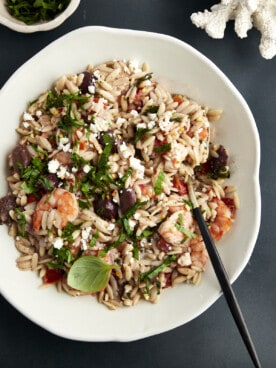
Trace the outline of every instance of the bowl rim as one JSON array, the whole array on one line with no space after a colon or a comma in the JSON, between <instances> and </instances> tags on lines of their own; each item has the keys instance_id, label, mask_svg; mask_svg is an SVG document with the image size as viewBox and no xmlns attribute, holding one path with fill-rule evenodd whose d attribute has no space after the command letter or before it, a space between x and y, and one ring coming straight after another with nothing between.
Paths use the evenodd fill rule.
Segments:
<instances>
[{"instance_id":1,"label":"bowl rim","mask_svg":"<svg viewBox=\"0 0 276 368\"><path fill-rule=\"evenodd\" d=\"M66 9L52 20L39 23L36 23L32 25L27 25L23 22L15 18L11 15L9 13L5 6L5 0L0 0L0 11L1 9L0 18L0 25L3 25L15 31L23 33L31 33L41 31L45 31L53 29L60 25L75 12L78 7L80 3L80 0L71 0L69 4Z\"/></svg>"}]
</instances>

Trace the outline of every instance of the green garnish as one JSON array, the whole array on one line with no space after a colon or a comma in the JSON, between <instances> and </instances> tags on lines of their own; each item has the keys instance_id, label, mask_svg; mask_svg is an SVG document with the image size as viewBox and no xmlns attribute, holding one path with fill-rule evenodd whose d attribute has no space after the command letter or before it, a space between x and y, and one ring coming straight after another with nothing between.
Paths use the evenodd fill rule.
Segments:
<instances>
[{"instance_id":1,"label":"green garnish","mask_svg":"<svg viewBox=\"0 0 276 368\"><path fill-rule=\"evenodd\" d=\"M152 114L156 114L158 112L159 106L148 106L143 113L143 115Z\"/></svg>"},{"instance_id":2,"label":"green garnish","mask_svg":"<svg viewBox=\"0 0 276 368\"><path fill-rule=\"evenodd\" d=\"M163 153L167 152L171 150L171 143L167 143L160 146L156 147L155 147L153 151L156 153Z\"/></svg>"},{"instance_id":3,"label":"green garnish","mask_svg":"<svg viewBox=\"0 0 276 368\"><path fill-rule=\"evenodd\" d=\"M137 210L138 209L143 206L147 204L147 201L142 201L144 202L137 201L136 203L129 208L128 209L124 214L121 219L126 218L124 219L129 219L130 217L134 215L134 214Z\"/></svg>"},{"instance_id":4,"label":"green garnish","mask_svg":"<svg viewBox=\"0 0 276 368\"><path fill-rule=\"evenodd\" d=\"M47 167L47 163L42 161L39 157L34 157L29 165L25 169L19 165L20 171L20 178L23 180L22 187L26 194L36 193L39 189L39 185L42 183L48 192L49 191L53 190L53 186L49 180L44 176L48 172Z\"/></svg>"},{"instance_id":5,"label":"green garnish","mask_svg":"<svg viewBox=\"0 0 276 368\"><path fill-rule=\"evenodd\" d=\"M141 281L145 280L149 280L155 277L161 272L172 262L176 260L176 255L169 255L160 265L153 268L146 272L142 273L138 276Z\"/></svg>"},{"instance_id":6,"label":"green garnish","mask_svg":"<svg viewBox=\"0 0 276 368\"><path fill-rule=\"evenodd\" d=\"M67 8L71 0L58 0L60 1L52 0L7 0L6 4L9 12L12 16L28 25L32 25L41 21L48 21L53 19Z\"/></svg>"},{"instance_id":7,"label":"green garnish","mask_svg":"<svg viewBox=\"0 0 276 368\"><path fill-rule=\"evenodd\" d=\"M74 153L76 152L72 153L71 158L73 166L79 170L80 170L80 168L84 165L88 164L90 162L86 160L82 157L76 153Z\"/></svg>"},{"instance_id":8,"label":"green garnish","mask_svg":"<svg viewBox=\"0 0 276 368\"><path fill-rule=\"evenodd\" d=\"M106 133L103 135L103 139L105 146L98 162L98 168L101 170L105 170L107 167L108 169L108 161L112 148L113 144L113 140L112 139L108 133Z\"/></svg>"},{"instance_id":9,"label":"green garnish","mask_svg":"<svg viewBox=\"0 0 276 368\"><path fill-rule=\"evenodd\" d=\"M73 235L74 231L79 230L82 224L75 225L71 222L68 222L64 228L63 228L62 232L61 237L68 240L68 242L73 243L74 239L73 240Z\"/></svg>"},{"instance_id":10,"label":"green garnish","mask_svg":"<svg viewBox=\"0 0 276 368\"><path fill-rule=\"evenodd\" d=\"M101 250L99 254L101 256L99 257L104 257L107 252L111 249L116 248L124 242L126 238L126 234L122 233L116 241L112 243L105 246L104 249Z\"/></svg>"},{"instance_id":11,"label":"green garnish","mask_svg":"<svg viewBox=\"0 0 276 368\"><path fill-rule=\"evenodd\" d=\"M179 214L179 222L181 223L175 223L175 225L176 229L185 235L186 235L187 238L196 238L196 234L190 231L183 226L183 223L182 214Z\"/></svg>"},{"instance_id":12,"label":"green garnish","mask_svg":"<svg viewBox=\"0 0 276 368\"><path fill-rule=\"evenodd\" d=\"M138 79L137 78L136 86L139 87L142 82L148 80L150 80L152 78L152 74L154 73L150 72L152 73L147 73L142 77Z\"/></svg>"},{"instance_id":13,"label":"green garnish","mask_svg":"<svg viewBox=\"0 0 276 368\"><path fill-rule=\"evenodd\" d=\"M89 243L89 246L92 247L96 244L97 239L99 238L99 233L97 229L95 234L91 239Z\"/></svg>"},{"instance_id":14,"label":"green garnish","mask_svg":"<svg viewBox=\"0 0 276 368\"><path fill-rule=\"evenodd\" d=\"M134 139L134 144L135 144L140 140L142 139L144 135L150 132L150 129L146 128L138 128L135 134Z\"/></svg>"},{"instance_id":15,"label":"green garnish","mask_svg":"<svg viewBox=\"0 0 276 368\"><path fill-rule=\"evenodd\" d=\"M59 249L52 247L50 251L50 254L55 257L55 262L48 262L47 265L50 268L61 268L65 265L63 264L71 264L75 259L71 252L71 249L68 247L63 247Z\"/></svg>"},{"instance_id":16,"label":"green garnish","mask_svg":"<svg viewBox=\"0 0 276 368\"><path fill-rule=\"evenodd\" d=\"M154 187L154 191L156 195L160 195L162 192L162 185L165 179L165 175L163 171L160 171L155 182Z\"/></svg>"},{"instance_id":17,"label":"green garnish","mask_svg":"<svg viewBox=\"0 0 276 368\"><path fill-rule=\"evenodd\" d=\"M89 292L93 293L104 289L108 282L111 270L113 269L117 269L120 267L117 265L111 265L105 262L101 259L97 257L93 256L82 256L74 262L68 273L67 282L69 286L75 289L85 292Z\"/></svg>"},{"instance_id":18,"label":"green garnish","mask_svg":"<svg viewBox=\"0 0 276 368\"><path fill-rule=\"evenodd\" d=\"M85 126L86 123L82 121L79 121L72 110L72 103L75 102L81 107L84 103L88 101L88 97L80 95L78 91L77 93L63 94L59 95L54 92L51 89L48 93L46 103L46 107L50 109L54 107L57 108L66 108L66 113L61 119L58 124L58 127L67 132L72 133L74 127L79 128L77 127Z\"/></svg>"},{"instance_id":19,"label":"green garnish","mask_svg":"<svg viewBox=\"0 0 276 368\"><path fill-rule=\"evenodd\" d=\"M26 218L24 214L19 208L15 208L15 211L18 217L17 220L17 222L19 226L19 235L23 237L27 236L26 235L26 230L25 230L27 222Z\"/></svg>"},{"instance_id":20,"label":"green garnish","mask_svg":"<svg viewBox=\"0 0 276 368\"><path fill-rule=\"evenodd\" d=\"M116 184L119 188L123 188L125 187L125 183L128 178L129 178L132 173L133 170L130 166L125 173L120 179L116 180Z\"/></svg>"}]
</instances>

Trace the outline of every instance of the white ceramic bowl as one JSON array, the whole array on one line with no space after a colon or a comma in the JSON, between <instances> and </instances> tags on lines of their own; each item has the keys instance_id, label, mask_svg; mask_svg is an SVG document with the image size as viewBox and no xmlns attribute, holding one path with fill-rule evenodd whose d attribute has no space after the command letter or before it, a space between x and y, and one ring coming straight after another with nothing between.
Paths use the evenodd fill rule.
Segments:
<instances>
[{"instance_id":1,"label":"white ceramic bowl","mask_svg":"<svg viewBox=\"0 0 276 368\"><path fill-rule=\"evenodd\" d=\"M67 18L73 14L79 5L80 0L72 0L66 9L51 21L47 21L38 23L31 25L27 25L23 22L11 16L7 9L5 5L7 0L0 0L0 24L1 24L15 31L25 33L30 33L40 31L45 31L53 29L57 27L63 23Z\"/></svg>"},{"instance_id":2,"label":"white ceramic bowl","mask_svg":"<svg viewBox=\"0 0 276 368\"><path fill-rule=\"evenodd\" d=\"M0 93L0 111L6 127L0 135L1 158L0 163L1 178L5 177L6 157L14 146L17 138L15 132L21 113L26 109L27 103L37 97L39 93L51 87L53 81L63 74L83 71L89 63L97 63L112 59L128 59L149 62L155 77L163 83L172 91L186 94L203 104L223 109L224 113L217 125L217 141L229 149L233 162L231 166L232 176L230 182L237 185L241 203L234 226L218 246L223 262L232 282L238 277L248 262L254 247L260 224L260 198L259 177L260 149L258 133L253 117L244 99L225 75L208 59L189 45L169 36L138 31L114 29L99 27L85 27L72 32L55 41L19 68L7 82ZM209 262L199 286L182 285L164 290L158 305L142 302L134 307L110 311L91 297L74 298L62 293L57 293L54 287L43 289L39 288L40 281L35 273L19 271L14 263L18 255L12 239L8 236L6 226L1 226L0 231L1 240L0 255L0 289L4 297L17 309L31 320L52 333L71 339L86 341L129 341L157 334L184 324L202 313L215 302L220 295L220 288ZM0 185L0 196L6 195L7 187L3 178Z\"/></svg>"}]
</instances>

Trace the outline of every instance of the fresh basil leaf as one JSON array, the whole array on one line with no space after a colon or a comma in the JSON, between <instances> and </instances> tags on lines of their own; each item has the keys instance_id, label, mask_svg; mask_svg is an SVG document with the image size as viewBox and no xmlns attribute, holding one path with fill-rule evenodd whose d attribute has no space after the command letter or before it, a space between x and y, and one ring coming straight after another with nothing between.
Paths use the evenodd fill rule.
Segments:
<instances>
[{"instance_id":1,"label":"fresh basil leaf","mask_svg":"<svg viewBox=\"0 0 276 368\"><path fill-rule=\"evenodd\" d=\"M83 256L76 260L70 269L68 274L67 281L68 285L73 288L85 292L89 292L94 293L104 289L108 282L111 270L120 267L117 265L111 265L105 262L101 259L97 257L93 256Z\"/></svg>"}]
</instances>

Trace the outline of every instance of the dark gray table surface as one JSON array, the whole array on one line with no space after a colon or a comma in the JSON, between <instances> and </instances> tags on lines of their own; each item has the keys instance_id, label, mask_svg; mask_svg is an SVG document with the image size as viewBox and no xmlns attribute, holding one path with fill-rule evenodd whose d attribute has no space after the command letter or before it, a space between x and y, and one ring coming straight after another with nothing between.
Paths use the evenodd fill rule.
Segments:
<instances>
[{"instance_id":1,"label":"dark gray table surface","mask_svg":"<svg viewBox=\"0 0 276 368\"><path fill-rule=\"evenodd\" d=\"M267 61L261 57L258 48L260 33L254 29L248 33L248 38L242 40L237 37L233 29L233 22L229 22L223 40L213 40L202 30L197 29L190 21L190 16L193 12L209 8L218 1L212 0L82 0L78 10L64 23L53 31L28 34L20 34L0 25L0 88L19 66L52 41L70 31L85 25L98 25L158 32L174 36L190 44L212 60L230 79L244 97L252 111L259 131L261 143L261 164L260 175L262 198L262 220L258 239L252 257L242 274L233 285L263 365L268 368L276 366L276 241L275 229L276 209L276 111L276 58ZM198 318L180 327L162 334L131 343L87 343L71 341L53 335L31 322L19 313L0 296L0 364L3 368L24 366L29 367L132 367L172 368L183 367L223 367L227 368L240 367L253 367L240 337L223 297ZM0 115L0 122L4 125L4 117Z\"/></svg>"}]
</instances>

